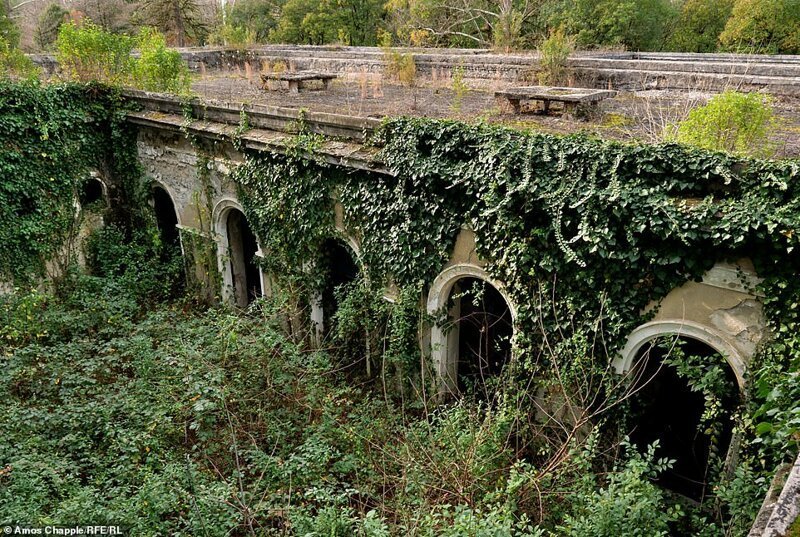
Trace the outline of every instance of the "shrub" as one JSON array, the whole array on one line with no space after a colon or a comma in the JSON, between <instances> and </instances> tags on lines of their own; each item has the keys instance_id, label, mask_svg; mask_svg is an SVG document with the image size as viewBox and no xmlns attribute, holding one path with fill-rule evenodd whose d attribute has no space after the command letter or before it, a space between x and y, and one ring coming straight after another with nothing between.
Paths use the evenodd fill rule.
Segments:
<instances>
[{"instance_id":1,"label":"shrub","mask_svg":"<svg viewBox=\"0 0 800 537\"><path fill-rule=\"evenodd\" d=\"M144 28L140 33L137 40L140 51L140 58L135 62L134 79L135 86L148 91L168 92L178 94L188 93L191 82L191 78L189 70L178 51L167 48L164 36L153 28Z\"/></svg>"},{"instance_id":2,"label":"shrub","mask_svg":"<svg viewBox=\"0 0 800 537\"><path fill-rule=\"evenodd\" d=\"M165 37L155 29L145 27L136 38L111 33L90 22L79 25L70 22L62 25L56 42L57 58L63 73L69 78L82 82L97 81L111 85L128 85L146 90L181 94L189 92L191 80L188 68L177 51L167 48ZM141 56L137 59L131 55L135 47L139 48Z\"/></svg>"},{"instance_id":3,"label":"shrub","mask_svg":"<svg viewBox=\"0 0 800 537\"><path fill-rule=\"evenodd\" d=\"M229 23L226 23L218 28L216 31L209 35L209 44L220 45L231 47L238 49L243 49L256 43L256 34L253 30L240 26L235 26Z\"/></svg>"},{"instance_id":4,"label":"shrub","mask_svg":"<svg viewBox=\"0 0 800 537\"><path fill-rule=\"evenodd\" d=\"M412 53L402 53L391 48L391 34L384 34L384 38L381 47L386 65L385 70L388 77L396 79L402 84L408 86L413 86L416 79L416 64Z\"/></svg>"},{"instance_id":5,"label":"shrub","mask_svg":"<svg viewBox=\"0 0 800 537\"><path fill-rule=\"evenodd\" d=\"M7 77L11 76L19 78L29 78L36 77L39 73L38 67L19 49L15 47L7 40L0 36L0 77Z\"/></svg>"},{"instance_id":6,"label":"shrub","mask_svg":"<svg viewBox=\"0 0 800 537\"><path fill-rule=\"evenodd\" d=\"M564 525L559 528L566 535L573 537L640 536L655 537L669 535L669 524L681 517L681 510L675 506L666 508L663 491L650 480L660 472L668 468L671 462L664 459L654 460L656 444L650 446L644 457L629 446L630 457L624 465L611 473L607 486L589 494L584 505L579 506L578 513L566 517Z\"/></svg>"},{"instance_id":7,"label":"shrub","mask_svg":"<svg viewBox=\"0 0 800 537\"><path fill-rule=\"evenodd\" d=\"M452 80L453 99L451 107L454 112L459 112L462 106L464 97L469 93L469 86L465 83L464 78L465 75L463 67L459 66L453 69Z\"/></svg>"},{"instance_id":8,"label":"shrub","mask_svg":"<svg viewBox=\"0 0 800 537\"><path fill-rule=\"evenodd\" d=\"M97 81L113 85L120 85L129 82L134 69L134 60L131 55L136 41L131 37L107 32L99 26L87 21L80 25L70 22L61 26L56 43L57 57L62 72L69 78L82 82Z\"/></svg>"},{"instance_id":9,"label":"shrub","mask_svg":"<svg viewBox=\"0 0 800 537\"><path fill-rule=\"evenodd\" d=\"M552 32L549 37L543 41L539 48L540 60L540 68L537 76L540 83L546 85L556 85L566 83L565 79L568 72L568 59L570 55L574 50L574 39L566 35L562 28Z\"/></svg>"},{"instance_id":10,"label":"shrub","mask_svg":"<svg viewBox=\"0 0 800 537\"><path fill-rule=\"evenodd\" d=\"M775 148L768 140L770 130L776 123L770 97L766 95L755 93L746 94L733 91L727 91L712 98L706 105L693 109L686 120L679 123L667 137L681 143L709 150L724 151L735 154L768 157L774 153Z\"/></svg>"}]
</instances>

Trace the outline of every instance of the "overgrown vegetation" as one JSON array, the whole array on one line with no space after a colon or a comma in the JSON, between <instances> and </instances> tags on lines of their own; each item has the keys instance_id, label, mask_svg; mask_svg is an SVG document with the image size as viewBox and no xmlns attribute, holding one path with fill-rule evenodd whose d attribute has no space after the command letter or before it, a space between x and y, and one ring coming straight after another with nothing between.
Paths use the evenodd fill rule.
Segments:
<instances>
[{"instance_id":1,"label":"overgrown vegetation","mask_svg":"<svg viewBox=\"0 0 800 537\"><path fill-rule=\"evenodd\" d=\"M145 28L134 38L125 35L111 33L90 22L75 24L71 22L61 25L56 43L58 61L61 72L70 79L83 82L96 81L115 86L128 85L151 91L169 92L183 95L189 91L191 79L189 71L179 52L167 48L164 36L151 28ZM139 57L132 56L134 49L138 49Z\"/></svg>"},{"instance_id":2,"label":"overgrown vegetation","mask_svg":"<svg viewBox=\"0 0 800 537\"><path fill-rule=\"evenodd\" d=\"M239 48L255 43L337 44L359 46L378 46L387 32L399 44L415 46L486 47L501 51L538 48L555 31L574 37L579 48L627 49L633 51L674 51L697 52L731 51L792 54L800 51L800 12L796 0L620 0L496 0L239 0L223 4L209 0L83 0L70 4L72 21L89 19L107 31L133 35L142 27L155 27L175 46L218 44ZM65 19L64 9L58 2L36 2L35 6L16 0L10 4L23 27L25 51L47 50L58 27ZM26 8L32 15L28 21L18 15Z\"/></svg>"},{"instance_id":3,"label":"overgrown vegetation","mask_svg":"<svg viewBox=\"0 0 800 537\"><path fill-rule=\"evenodd\" d=\"M248 219L268 255L263 262L281 293L256 303L247 313L203 308L179 297L180 262L166 255L145 208L134 144L113 93L97 86L2 83L0 124L15 145L0 161L19 182L2 199L6 250L0 252L5 276L28 284L64 243L59 231L74 226L74 192L91 167L112 180L108 225L89 241L89 274L69 268L50 290L20 291L4 298L0 309L5 343L0 452L2 517L31 523L78 518L129 524L143 534L502 535L595 535L624 530L634 534L743 534L774 465L797 452L798 282L798 163L751 160L672 145L637 146L422 119L387 121L377 140L391 175L351 173L315 157L322 139L302 131L285 155L245 151L245 160L232 174ZM707 270L716 260L749 257L757 264L770 331L777 336L761 349L751 369L753 390L735 421L744 438L735 472L713 471L714 490L698 506L686 507L651 482L670 465L653 448L643 454L625 446L625 411L632 387L610 369L610 360L648 303ZM478 251L517 307L515 354L486 397L477 391L438 406L431 366L419 350L420 332L434 320L420 314L422 294L447 260L464 225L475 231ZM341 201L346 232L360 242L361 278L339 292L339 307L321 349L313 346L307 311L327 276L320 271L320 246L340 234L334 220L334 199ZM722 366L677 355L671 364L707 401L708 420L713 419ZM44 147L53 159L33 158ZM391 282L393 302L382 297Z\"/></svg>"},{"instance_id":4,"label":"overgrown vegetation","mask_svg":"<svg viewBox=\"0 0 800 537\"><path fill-rule=\"evenodd\" d=\"M757 93L743 93L732 91L727 91L713 97L706 105L697 107L691 110L687 118L674 128L674 133L668 133L668 138L673 138L679 142L709 150L724 151L738 155L748 155L762 157L768 157L774 154L776 148L769 140L769 136L777 121L772 110L772 97Z\"/></svg>"},{"instance_id":5,"label":"overgrown vegetation","mask_svg":"<svg viewBox=\"0 0 800 537\"><path fill-rule=\"evenodd\" d=\"M573 40L564 34L563 30L560 29L555 31L540 45L539 50L540 57L539 62L539 71L537 75L539 83L545 85L563 85L567 84L568 64L569 55L574 51L574 45Z\"/></svg>"}]
</instances>

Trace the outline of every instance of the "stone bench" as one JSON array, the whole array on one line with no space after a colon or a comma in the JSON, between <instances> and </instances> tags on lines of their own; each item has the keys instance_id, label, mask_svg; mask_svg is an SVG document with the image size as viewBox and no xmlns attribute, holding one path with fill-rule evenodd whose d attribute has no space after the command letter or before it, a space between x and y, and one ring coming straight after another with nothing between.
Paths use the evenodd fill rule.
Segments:
<instances>
[{"instance_id":1,"label":"stone bench","mask_svg":"<svg viewBox=\"0 0 800 537\"><path fill-rule=\"evenodd\" d=\"M510 105L517 114L522 112L522 103L526 101L537 101L542 103L542 111L545 114L549 113L551 102L558 102L563 103L565 113L573 114L579 110L592 111L600 101L615 96L617 92L609 90L599 90L584 88L575 88L540 86L528 86L524 87L515 87L502 91L495 92L495 97L500 105Z\"/></svg>"},{"instance_id":2,"label":"stone bench","mask_svg":"<svg viewBox=\"0 0 800 537\"><path fill-rule=\"evenodd\" d=\"M304 83L310 81L322 81L324 91L328 89L330 80L338 78L338 76L334 74L321 73L312 71L301 71L297 72L265 73L261 75L263 89L270 89L269 84L270 81L287 82L290 93L298 93L304 87Z\"/></svg>"}]
</instances>

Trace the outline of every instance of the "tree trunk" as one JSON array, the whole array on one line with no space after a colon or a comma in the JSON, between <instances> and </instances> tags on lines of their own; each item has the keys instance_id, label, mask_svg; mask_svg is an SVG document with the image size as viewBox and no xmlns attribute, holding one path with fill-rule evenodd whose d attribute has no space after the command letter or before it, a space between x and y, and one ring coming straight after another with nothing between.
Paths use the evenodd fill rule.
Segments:
<instances>
[{"instance_id":1,"label":"tree trunk","mask_svg":"<svg viewBox=\"0 0 800 537\"><path fill-rule=\"evenodd\" d=\"M181 0L175 0L174 6L175 8L175 14L176 36L177 43L176 43L178 47L185 47L185 29L182 10L181 4Z\"/></svg>"}]
</instances>

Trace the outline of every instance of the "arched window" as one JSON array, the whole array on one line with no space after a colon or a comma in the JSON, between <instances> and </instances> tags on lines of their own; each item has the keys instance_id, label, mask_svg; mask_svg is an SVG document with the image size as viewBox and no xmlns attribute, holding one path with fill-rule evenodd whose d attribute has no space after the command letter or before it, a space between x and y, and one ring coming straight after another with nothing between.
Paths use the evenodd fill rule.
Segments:
<instances>
[{"instance_id":1,"label":"arched window","mask_svg":"<svg viewBox=\"0 0 800 537\"><path fill-rule=\"evenodd\" d=\"M105 187L102 181L94 175L92 175L84 180L81 184L78 193L78 199L81 207L86 207L92 204L105 199Z\"/></svg>"},{"instance_id":2,"label":"arched window","mask_svg":"<svg viewBox=\"0 0 800 537\"><path fill-rule=\"evenodd\" d=\"M228 243L228 254L233 287L233 293L236 304L241 307L246 307L262 294L260 275L260 270L255 260L258 250L258 246L255 235L251 229L243 213L235 208L227 212L226 227Z\"/></svg>"},{"instance_id":3,"label":"arched window","mask_svg":"<svg viewBox=\"0 0 800 537\"><path fill-rule=\"evenodd\" d=\"M631 442L641 450L658 441L656 456L675 460L673 466L658 477L658 481L663 487L699 502L711 492L710 487L718 476L730 449L733 431L733 417L741 401L739 386L734 371L721 353L709 344L691 337L672 335L653 339L640 346L636 353L630 373L633 377L633 387L627 428Z\"/></svg>"},{"instance_id":4,"label":"arched window","mask_svg":"<svg viewBox=\"0 0 800 537\"><path fill-rule=\"evenodd\" d=\"M352 251L341 239L328 239L322 243L320 260L324 281L320 294L321 318L322 323L321 330L324 334L331 329L332 325L331 321L336 314L340 306L339 299L346 286L355 281L359 273L359 269Z\"/></svg>"},{"instance_id":5,"label":"arched window","mask_svg":"<svg viewBox=\"0 0 800 537\"><path fill-rule=\"evenodd\" d=\"M249 224L240 205L235 200L226 198L220 201L213 211L218 249L219 270L222 276L222 289L223 299L243 308L247 306L263 293L262 274L256 258L261 255L256 236Z\"/></svg>"},{"instance_id":6,"label":"arched window","mask_svg":"<svg viewBox=\"0 0 800 537\"><path fill-rule=\"evenodd\" d=\"M428 297L427 310L432 315L446 313L446 319L441 320L431 328L431 351L435 366L442 381L442 391L454 393L465 390L474 391L480 396L490 396L486 390L486 381L501 372L511 358L513 329L516 309L505 294L503 286L490 278L484 270L476 266L465 264L450 267L441 273L434 282Z\"/></svg>"},{"instance_id":7,"label":"arched window","mask_svg":"<svg viewBox=\"0 0 800 537\"><path fill-rule=\"evenodd\" d=\"M178 227L178 219L176 209L171 197L167 191L160 186L154 185L151 192L153 209L155 214L157 226L159 230L161 239L163 244L168 247L180 247L180 237Z\"/></svg>"}]
</instances>

